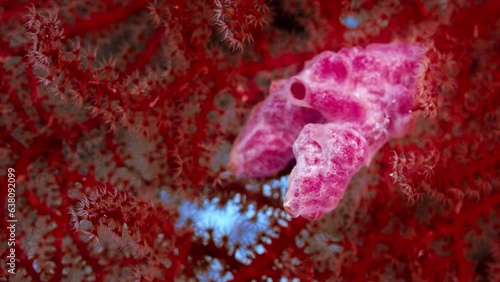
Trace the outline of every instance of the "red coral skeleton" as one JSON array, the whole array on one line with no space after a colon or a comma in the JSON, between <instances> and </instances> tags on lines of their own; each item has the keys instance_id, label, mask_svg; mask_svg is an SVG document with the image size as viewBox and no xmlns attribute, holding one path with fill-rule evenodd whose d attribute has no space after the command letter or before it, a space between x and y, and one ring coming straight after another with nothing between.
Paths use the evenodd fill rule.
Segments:
<instances>
[{"instance_id":1,"label":"red coral skeleton","mask_svg":"<svg viewBox=\"0 0 500 282\"><path fill-rule=\"evenodd\" d=\"M500 147L499 51L500 41L500 4L496 0L362 1L300 0L177 1L7 1L0 2L0 202L2 218L0 222L0 277L1 281L309 281L500 281ZM283 208L287 185L304 175L296 172L288 179L293 166L315 162L317 155L300 155L293 161L292 144L305 126L300 145L310 146L317 125L332 126L328 119L356 120L350 113L360 107L357 102L330 114L309 96L311 84L303 77L318 54L339 54L348 50L367 50L372 46L385 46L400 41L426 48L417 65L394 65L389 72L409 74L397 68L412 69L415 76L389 76L397 84L416 78L408 88L413 98L399 101L388 113L406 111L411 99L412 120L404 134L395 134L373 151L369 164L350 177L340 179L348 186L333 212L300 213L314 221L288 215ZM232 144L246 142L247 120L262 134L290 129L258 150L277 153L267 159L280 164L253 168L250 154L246 162L226 161L242 157L237 153L230 154ZM353 141L340 146L354 163L366 136L341 128L326 138ZM322 78L343 81L342 65L334 60L323 68L336 74ZM297 108L285 110L286 101L274 94L286 88ZM257 121L257 114L274 96L276 108ZM234 219L224 226L218 215L231 209ZM331 103L350 100L340 92L328 98ZM362 83L371 84L373 77L365 73L357 78ZM324 168L324 175L334 175L332 169ZM367 63L361 59L347 66ZM314 176L306 180L322 184Z\"/></svg>"}]
</instances>

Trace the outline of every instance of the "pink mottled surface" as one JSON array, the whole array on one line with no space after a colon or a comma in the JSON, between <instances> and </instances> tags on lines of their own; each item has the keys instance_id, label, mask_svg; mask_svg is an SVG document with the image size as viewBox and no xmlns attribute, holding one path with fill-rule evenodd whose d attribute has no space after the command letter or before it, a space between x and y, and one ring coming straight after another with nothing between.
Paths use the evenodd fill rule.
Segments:
<instances>
[{"instance_id":1,"label":"pink mottled surface","mask_svg":"<svg viewBox=\"0 0 500 282\"><path fill-rule=\"evenodd\" d=\"M358 47L343 49L336 53L328 51L321 53L305 64L304 69L296 75L271 84L269 97L254 109L247 123L235 142L231 152L228 167L234 174L249 177L260 177L271 176L282 170L295 155L297 163L290 176L289 185L284 204L285 209L293 217L301 216L311 219L317 219L336 208L353 176L364 165L368 165L375 154L389 139L404 135L411 119L411 110L415 96L416 70L424 55L425 50L422 46L402 43L372 44L363 49Z\"/></svg>"},{"instance_id":2,"label":"pink mottled surface","mask_svg":"<svg viewBox=\"0 0 500 282\"><path fill-rule=\"evenodd\" d=\"M286 167L286 166L294 157L292 150L292 146L305 124L321 122L323 119L320 113L313 109L295 106L287 98L289 93L288 84L281 80L272 83L270 89L270 95L262 102L255 106L245 126L237 138L231 151L228 166L229 170L235 174L240 176L251 177L263 177L275 175Z\"/></svg>"},{"instance_id":3,"label":"pink mottled surface","mask_svg":"<svg viewBox=\"0 0 500 282\"><path fill-rule=\"evenodd\" d=\"M295 156L297 160L297 164L291 172L289 182L289 188L287 192L284 207L291 216L295 217L300 215L309 219L316 219L329 212L338 205L351 178L362 166L366 158L367 146L365 138L350 124L327 123L329 124L309 124L304 127L293 146Z\"/></svg>"}]
</instances>

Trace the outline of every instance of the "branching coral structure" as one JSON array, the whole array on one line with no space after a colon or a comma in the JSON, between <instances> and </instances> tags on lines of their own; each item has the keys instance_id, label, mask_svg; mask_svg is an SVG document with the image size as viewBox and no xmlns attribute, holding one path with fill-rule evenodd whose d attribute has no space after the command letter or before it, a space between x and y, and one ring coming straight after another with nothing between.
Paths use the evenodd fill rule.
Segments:
<instances>
[{"instance_id":1,"label":"branching coral structure","mask_svg":"<svg viewBox=\"0 0 500 282\"><path fill-rule=\"evenodd\" d=\"M0 215L0 280L13 282L258 281L500 281L500 16L500 0L206 0L184 1L177 0L39 1L0 1Z\"/></svg>"},{"instance_id":2,"label":"branching coral structure","mask_svg":"<svg viewBox=\"0 0 500 282\"><path fill-rule=\"evenodd\" d=\"M336 208L344 193L352 176L364 165L368 165L375 154L388 140L401 136L406 132L412 117L413 102L416 95L417 69L424 60L425 48L419 45L393 42L389 44L372 44L364 48L345 48L336 53L328 51L321 53L305 64L304 69L295 76L276 82L271 86L269 97L255 108L248 121L235 142L229 160L229 169L239 176L262 177L274 175L283 169L295 156L297 164L291 172L288 189L284 203L285 210L293 217L301 216L310 219L317 219Z\"/></svg>"}]
</instances>

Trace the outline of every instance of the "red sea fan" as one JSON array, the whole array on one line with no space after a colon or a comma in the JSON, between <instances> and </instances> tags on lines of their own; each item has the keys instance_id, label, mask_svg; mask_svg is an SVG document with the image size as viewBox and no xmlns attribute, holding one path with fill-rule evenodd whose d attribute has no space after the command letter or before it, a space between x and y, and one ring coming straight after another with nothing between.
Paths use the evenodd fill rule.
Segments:
<instances>
[{"instance_id":1,"label":"red sea fan","mask_svg":"<svg viewBox=\"0 0 500 282\"><path fill-rule=\"evenodd\" d=\"M500 6L495 0L401 1L329 1L325 0L229 1L83 1L0 1L0 183L2 214L0 238L0 280L5 281L355 281L498 281L500 228L499 84ZM370 59L350 59L349 51L367 52L374 46L391 46L395 42L419 46L426 52L414 62L384 66L390 85L404 85L408 95L394 103L382 103L390 91L378 85L369 72L352 72L352 67L372 66ZM392 116L412 110L412 122L403 117L394 127L379 121L382 139L370 148L370 137L359 124L348 128L334 119L356 124L366 108L384 104L376 110ZM338 166L322 166L323 175L333 175L349 161L358 164L340 179L323 179L303 173L318 160L312 140L328 149L342 149L344 159L330 159ZM308 181L329 189L332 180L344 183L329 206L318 213L305 210L315 199L304 201L302 185ZM382 96L354 101L338 88L344 78L343 66L350 86L373 84ZM319 59L318 79L338 83L319 90L306 74ZM230 148L252 144L251 135L268 143L245 154ZM321 64L322 54L342 54L342 63ZM287 207L294 219L283 210L284 196L294 204ZM253 165L265 152L268 161ZM336 128L326 139L323 128ZM295 157L292 144L298 138Z\"/></svg>"}]
</instances>

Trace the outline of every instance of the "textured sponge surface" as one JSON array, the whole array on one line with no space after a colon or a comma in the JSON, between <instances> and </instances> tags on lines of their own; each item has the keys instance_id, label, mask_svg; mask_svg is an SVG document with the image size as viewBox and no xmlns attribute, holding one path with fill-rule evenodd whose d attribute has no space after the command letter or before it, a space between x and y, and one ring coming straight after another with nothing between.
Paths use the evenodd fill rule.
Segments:
<instances>
[{"instance_id":1,"label":"textured sponge surface","mask_svg":"<svg viewBox=\"0 0 500 282\"><path fill-rule=\"evenodd\" d=\"M363 165L368 165L375 154L389 139L404 135L411 120L413 103L416 92L416 70L424 57L425 49L419 45L400 43L389 44L372 44L364 48L355 47L342 49L338 52L325 51L307 62L301 72L289 78L275 82L271 85L270 94L262 103L256 106L247 123L236 140L231 152L228 167L234 174L249 177L265 177L274 175L280 171L295 157L297 163L290 175L289 185L283 208L293 217L301 216L311 219L317 219L334 209L340 201L353 175L360 170Z\"/></svg>"}]
</instances>

